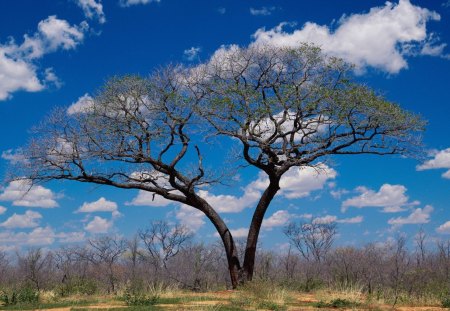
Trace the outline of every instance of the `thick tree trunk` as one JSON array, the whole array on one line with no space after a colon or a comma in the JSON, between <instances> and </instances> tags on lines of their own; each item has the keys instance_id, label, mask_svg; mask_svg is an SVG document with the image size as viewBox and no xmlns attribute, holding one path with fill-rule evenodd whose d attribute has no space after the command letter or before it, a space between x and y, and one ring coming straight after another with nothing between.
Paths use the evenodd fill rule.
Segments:
<instances>
[{"instance_id":1,"label":"thick tree trunk","mask_svg":"<svg viewBox=\"0 0 450 311\"><path fill-rule=\"evenodd\" d=\"M198 196L196 196L189 199L192 206L200 210L205 214L215 227L221 238L225 249L232 288L234 289L238 286L239 282L239 273L241 270L241 266L239 260L238 254L235 243L230 231L225 223L218 213L204 200Z\"/></svg>"},{"instance_id":2,"label":"thick tree trunk","mask_svg":"<svg viewBox=\"0 0 450 311\"><path fill-rule=\"evenodd\" d=\"M244 283L247 281L251 281L253 277L255 262L255 258L257 246L258 239L263 219L268 208L271 202L280 188L279 185L279 178L275 177L271 177L269 186L264 192L254 212L249 231L248 235L243 266L239 278L239 282Z\"/></svg>"}]
</instances>

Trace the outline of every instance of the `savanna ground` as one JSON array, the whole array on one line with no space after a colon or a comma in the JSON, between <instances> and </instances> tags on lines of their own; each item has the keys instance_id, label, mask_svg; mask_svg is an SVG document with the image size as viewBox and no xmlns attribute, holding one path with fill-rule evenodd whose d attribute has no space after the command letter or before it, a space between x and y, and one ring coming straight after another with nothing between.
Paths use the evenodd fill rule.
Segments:
<instances>
[{"instance_id":1,"label":"savanna ground","mask_svg":"<svg viewBox=\"0 0 450 311\"><path fill-rule=\"evenodd\" d=\"M293 310L400 310L447 310L448 302L438 300L431 297L423 297L415 299L407 298L400 295L394 305L394 301L384 300L373 295L363 294L358 288L348 288L340 290L329 290L323 289L312 292L302 292L290 290L274 285L270 282L255 282L236 290L196 292L167 288L156 288L145 294L135 295L126 290L116 295L74 295L67 297L60 297L56 293L49 291L40 293L38 299L34 302L12 304L8 305L2 304L0 310L34 310L69 311L92 311L96 310L107 311L173 310Z\"/></svg>"}]
</instances>

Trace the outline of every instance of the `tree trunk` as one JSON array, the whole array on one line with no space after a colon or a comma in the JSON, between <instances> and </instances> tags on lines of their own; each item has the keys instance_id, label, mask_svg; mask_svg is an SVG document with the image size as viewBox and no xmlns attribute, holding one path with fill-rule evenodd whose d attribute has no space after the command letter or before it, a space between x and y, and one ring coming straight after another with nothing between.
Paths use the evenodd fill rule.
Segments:
<instances>
[{"instance_id":1,"label":"tree trunk","mask_svg":"<svg viewBox=\"0 0 450 311\"><path fill-rule=\"evenodd\" d=\"M225 223L218 213L204 200L196 195L189 198L190 205L198 209L203 212L212 223L215 227L224 245L225 250L228 264L228 269L229 271L231 284L233 289L236 289L239 283L239 272L241 271L241 267L236 247L232 236L230 231Z\"/></svg>"},{"instance_id":2,"label":"tree trunk","mask_svg":"<svg viewBox=\"0 0 450 311\"><path fill-rule=\"evenodd\" d=\"M254 213L249 230L246 247L243 267L240 273L239 278L239 283L244 283L247 281L251 281L253 277L257 244L260 231L263 219L268 207L276 194L280 188L279 185L279 177L270 177L270 183L260 199Z\"/></svg>"}]
</instances>

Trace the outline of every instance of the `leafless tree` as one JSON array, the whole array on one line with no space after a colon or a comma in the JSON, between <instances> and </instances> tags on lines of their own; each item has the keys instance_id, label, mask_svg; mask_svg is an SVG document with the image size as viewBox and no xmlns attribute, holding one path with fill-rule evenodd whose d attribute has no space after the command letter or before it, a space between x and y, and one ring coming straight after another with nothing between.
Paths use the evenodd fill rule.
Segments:
<instances>
[{"instance_id":1,"label":"leafless tree","mask_svg":"<svg viewBox=\"0 0 450 311\"><path fill-rule=\"evenodd\" d=\"M303 257L308 261L322 262L331 248L336 234L336 223L323 223L312 220L310 223L299 223L291 222L284 228L284 232L293 246L295 246Z\"/></svg>"},{"instance_id":2,"label":"leafless tree","mask_svg":"<svg viewBox=\"0 0 450 311\"><path fill-rule=\"evenodd\" d=\"M192 237L192 233L185 227L181 225L170 226L166 221L154 221L147 229L139 231L139 236L144 243L149 254L156 263L158 265L165 266L168 260L178 254L178 253Z\"/></svg>"},{"instance_id":3,"label":"leafless tree","mask_svg":"<svg viewBox=\"0 0 450 311\"><path fill-rule=\"evenodd\" d=\"M283 48L254 45L248 48L231 48L194 68L170 67L158 71L147 79L129 76L110 80L91 103L81 111L67 115L66 110L58 109L36 130L37 136L24 151L25 160L13 172L35 182L62 179L105 185L126 189L139 189L167 199L189 205L203 212L215 227L224 245L232 287L253 277L258 238L264 216L272 200L280 189L280 179L292 167L308 167L323 168L322 162L332 155L377 154L408 154L418 143L424 123L419 117L386 100L367 87L351 81L351 66L338 59L327 57L316 47L305 44L295 48ZM224 170L207 170L203 164L202 145L205 137L231 137L239 144L240 164L253 166L267 174L267 185L256 205L249 229L243 262L239 260L234 240L227 225L214 207L199 195L199 187L219 181Z\"/></svg>"},{"instance_id":4,"label":"leafless tree","mask_svg":"<svg viewBox=\"0 0 450 311\"><path fill-rule=\"evenodd\" d=\"M117 276L115 272L115 266L120 259L123 253L126 251L127 245L125 240L116 236L105 236L97 238L88 240L89 245L90 249L89 259L97 266L101 268L102 267L105 269L111 292L115 293L116 289L116 284Z\"/></svg>"},{"instance_id":5,"label":"leafless tree","mask_svg":"<svg viewBox=\"0 0 450 311\"><path fill-rule=\"evenodd\" d=\"M17 253L19 271L24 275L25 281L29 283L34 287L36 291L40 291L43 287L43 283L50 278L49 271L51 271L51 267L53 258L51 252L44 253L41 248L32 248L27 251L24 255Z\"/></svg>"}]
</instances>

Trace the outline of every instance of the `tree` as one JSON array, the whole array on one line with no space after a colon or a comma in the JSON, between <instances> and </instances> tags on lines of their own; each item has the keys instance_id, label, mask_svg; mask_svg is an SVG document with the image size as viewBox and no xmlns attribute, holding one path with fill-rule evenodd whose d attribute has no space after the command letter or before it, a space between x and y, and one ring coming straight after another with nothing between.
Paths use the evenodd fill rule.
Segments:
<instances>
[{"instance_id":1,"label":"tree","mask_svg":"<svg viewBox=\"0 0 450 311\"><path fill-rule=\"evenodd\" d=\"M336 234L336 223L321 223L314 220L308 223L298 224L293 222L289 224L284 228L284 232L290 241L291 244L296 247L304 259L308 261L318 262L319 263L324 260L327 254L330 250Z\"/></svg>"},{"instance_id":2,"label":"tree","mask_svg":"<svg viewBox=\"0 0 450 311\"><path fill-rule=\"evenodd\" d=\"M14 172L35 182L63 179L147 191L163 198L193 207L204 213L215 227L224 245L232 286L252 279L258 239L263 219L272 200L280 189L280 180L291 168L314 167L320 171L328 156L363 154L409 154L417 146L424 123L419 117L386 100L369 88L351 80L352 67L341 60L324 55L317 47L305 44L295 48L284 48L261 46L223 48L207 62L191 68L172 66L157 71L148 78L129 76L111 79L90 104L70 114L59 108L36 129L37 136L24 151L22 167ZM216 174L220 169L208 170L203 166L203 144L216 142L203 137L231 137L239 149L238 168L242 164L253 166L264 172L267 177L266 187L255 207L248 234L243 264L239 259L234 240L228 227L215 208L200 195L199 187L219 182L223 176Z\"/></svg>"}]
</instances>

